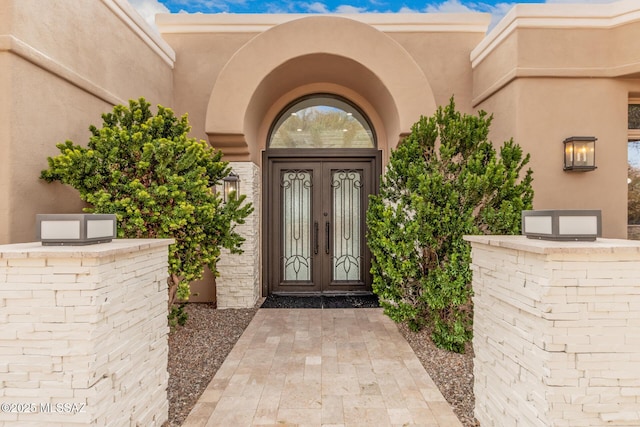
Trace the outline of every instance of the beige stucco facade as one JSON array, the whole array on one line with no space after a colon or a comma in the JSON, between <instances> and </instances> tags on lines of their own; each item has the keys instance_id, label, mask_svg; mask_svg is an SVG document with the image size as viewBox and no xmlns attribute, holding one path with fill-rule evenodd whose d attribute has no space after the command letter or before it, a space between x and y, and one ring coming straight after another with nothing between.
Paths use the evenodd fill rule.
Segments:
<instances>
[{"instance_id":1,"label":"beige stucco facade","mask_svg":"<svg viewBox=\"0 0 640 427\"><path fill-rule=\"evenodd\" d=\"M626 238L627 180L627 112L629 99L637 96L640 89L640 50L634 46L640 31L640 5L634 1L628 0L604 5L517 5L472 52L473 80L473 106L494 113L495 119L492 134L494 142L512 137L532 156L531 166L534 171L535 208L601 209L603 214L603 234L608 237ZM586 173L569 173L562 170L561 142L568 136L589 135L597 137L596 152L597 170Z\"/></svg>"},{"instance_id":2,"label":"beige stucco facade","mask_svg":"<svg viewBox=\"0 0 640 427\"><path fill-rule=\"evenodd\" d=\"M409 130L421 114L429 114L455 94L461 109L471 111L472 68L468 59L471 51L483 38L491 18L485 14L441 15L434 14L344 15L336 16L300 15L177 15L158 15L157 21L161 34L177 53L175 73L175 109L187 111L199 137L208 139L213 145L224 150L228 159L258 162L265 147L269 128L278 114L287 104L304 95L327 92L343 96L357 104L370 118L378 136L378 146L387 154Z\"/></svg>"},{"instance_id":3,"label":"beige stucco facade","mask_svg":"<svg viewBox=\"0 0 640 427\"><path fill-rule=\"evenodd\" d=\"M270 127L287 104L308 94L327 93L338 95L357 105L371 119L383 163L420 115L430 115L453 95L459 109L469 113L482 109L494 115L491 136L496 145L511 137L532 155L530 167L534 170L535 208L602 209L604 237L626 238L627 168L627 106L630 98L640 98L640 6L636 0L624 0L605 5L518 5L487 35L490 18L487 14L221 15L157 15L158 33L147 25L125 0L98 0L79 3L67 0L19 0L0 0L0 244L32 241L36 213L77 212L82 206L73 190L38 180L39 171L46 167L46 157L56 154L55 143L70 139L78 143L88 140L88 124L96 124L113 105L138 97L173 108L177 114L189 113L193 136L207 140L232 162L249 162L252 178L240 189L254 199L258 208L253 229L243 229L251 249L252 264L243 280L261 282L263 233L260 218L263 214L262 154L266 147ZM562 141L567 137L596 136L596 170L580 174L562 171ZM249 283L245 289L262 290L262 283ZM242 305L259 295L239 296Z\"/></svg>"},{"instance_id":4,"label":"beige stucco facade","mask_svg":"<svg viewBox=\"0 0 640 427\"><path fill-rule=\"evenodd\" d=\"M152 103L171 105L174 53L166 43L150 29L126 1L108 0L82 2L82 8L76 1L54 0L44 2L37 0L0 0L0 204L0 243L28 242L34 239L35 212L67 213L79 211L82 207L75 191L60 185L50 185L38 179L40 171L47 167L46 157L58 154L56 143L69 139L77 143L88 140L90 124L100 124L100 114L111 110L112 106L142 96Z\"/></svg>"}]
</instances>

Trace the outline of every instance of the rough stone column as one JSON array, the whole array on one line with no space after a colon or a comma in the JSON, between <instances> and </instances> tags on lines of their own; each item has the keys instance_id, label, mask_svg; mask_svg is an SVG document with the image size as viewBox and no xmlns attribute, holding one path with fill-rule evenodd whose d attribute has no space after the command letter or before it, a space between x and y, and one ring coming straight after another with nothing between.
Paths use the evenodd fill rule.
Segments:
<instances>
[{"instance_id":1,"label":"rough stone column","mask_svg":"<svg viewBox=\"0 0 640 427\"><path fill-rule=\"evenodd\" d=\"M174 240L121 240L89 246L43 246L39 243L0 245L0 395L0 426L46 425L52 427L95 426L161 426L168 418L167 386L168 334L167 315L168 293L167 287L168 247Z\"/></svg>"},{"instance_id":2,"label":"rough stone column","mask_svg":"<svg viewBox=\"0 0 640 427\"><path fill-rule=\"evenodd\" d=\"M600 239L594 242L556 242L528 239L522 236L472 236L465 238L472 243L472 258L474 301L474 371L475 415L482 426L640 426L640 241Z\"/></svg>"},{"instance_id":3,"label":"rough stone column","mask_svg":"<svg viewBox=\"0 0 640 427\"><path fill-rule=\"evenodd\" d=\"M216 295L218 308L246 308L253 307L260 295L260 256L261 172L259 167L251 162L230 162L233 171L240 176L240 193L247 196L246 201L253 204L254 210L244 224L237 226L236 230L246 239L242 246L244 252L240 254L230 254L228 250L223 250L217 265L220 276L216 278Z\"/></svg>"}]
</instances>

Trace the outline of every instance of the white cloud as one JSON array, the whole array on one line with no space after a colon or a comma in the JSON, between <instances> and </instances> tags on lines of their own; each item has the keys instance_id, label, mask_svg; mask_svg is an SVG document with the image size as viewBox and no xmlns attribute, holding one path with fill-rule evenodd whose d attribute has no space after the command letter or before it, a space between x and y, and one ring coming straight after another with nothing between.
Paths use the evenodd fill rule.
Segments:
<instances>
[{"instance_id":1,"label":"white cloud","mask_svg":"<svg viewBox=\"0 0 640 427\"><path fill-rule=\"evenodd\" d=\"M432 4L426 6L425 11L431 13L466 13L475 12L490 13L492 16L491 22L489 29L493 28L517 2L510 2L491 4L480 1L465 1L463 5L460 0L446 0L434 5ZM582 1L580 0L571 0L574 1Z\"/></svg>"},{"instance_id":2,"label":"white cloud","mask_svg":"<svg viewBox=\"0 0 640 427\"><path fill-rule=\"evenodd\" d=\"M280 4L269 3L265 3L265 6L267 13L280 14L286 13L291 11L285 8Z\"/></svg>"},{"instance_id":3,"label":"white cloud","mask_svg":"<svg viewBox=\"0 0 640 427\"><path fill-rule=\"evenodd\" d=\"M137 11L151 26L155 28L155 15L158 13L170 13L169 9L158 0L129 0L130 3Z\"/></svg>"},{"instance_id":4,"label":"white cloud","mask_svg":"<svg viewBox=\"0 0 640 427\"><path fill-rule=\"evenodd\" d=\"M301 4L301 5L307 12L314 13L329 13L329 10L325 4L318 2L313 2L315 3L305 4Z\"/></svg>"},{"instance_id":5,"label":"white cloud","mask_svg":"<svg viewBox=\"0 0 640 427\"><path fill-rule=\"evenodd\" d=\"M191 11L200 11L204 13L212 13L229 12L236 6L245 6L248 0L166 0L165 3L170 3L175 8L182 6Z\"/></svg>"},{"instance_id":6,"label":"white cloud","mask_svg":"<svg viewBox=\"0 0 640 427\"><path fill-rule=\"evenodd\" d=\"M366 8L361 8L348 5L341 5L336 8L335 12L338 13L346 13L351 14L362 13L366 11Z\"/></svg>"},{"instance_id":7,"label":"white cloud","mask_svg":"<svg viewBox=\"0 0 640 427\"><path fill-rule=\"evenodd\" d=\"M336 13L348 13L350 14L367 12L367 8L361 8L348 5L341 5L336 7L333 11L329 9L327 5L318 1L313 3L298 3L294 5L297 9L298 7L309 13L321 13L325 14Z\"/></svg>"},{"instance_id":8,"label":"white cloud","mask_svg":"<svg viewBox=\"0 0 640 427\"><path fill-rule=\"evenodd\" d=\"M448 0L436 5L428 5L426 8L426 12L431 13L466 13L474 11L466 6L461 4L459 0Z\"/></svg>"}]
</instances>

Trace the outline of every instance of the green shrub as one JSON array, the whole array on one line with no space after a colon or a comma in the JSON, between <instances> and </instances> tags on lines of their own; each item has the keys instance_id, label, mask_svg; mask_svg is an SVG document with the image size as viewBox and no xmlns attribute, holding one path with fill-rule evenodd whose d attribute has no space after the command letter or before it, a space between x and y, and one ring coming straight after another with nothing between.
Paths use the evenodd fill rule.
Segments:
<instances>
[{"instance_id":1,"label":"green shrub","mask_svg":"<svg viewBox=\"0 0 640 427\"><path fill-rule=\"evenodd\" d=\"M533 196L531 169L520 175L529 158L513 140L503 143L499 157L487 136L492 118L482 111L475 115L457 113L453 97L446 107L440 107L431 118L422 117L413 127L411 134L393 151L385 174L382 178L380 194L371 198L367 214L368 240L372 255L373 290L379 297L386 313L397 322L406 322L413 329L429 326L433 331L432 338L439 347L462 353L465 343L472 338L472 298L470 260L470 245L462 239L464 235L485 234L516 234L520 232L522 209L531 209Z\"/></svg>"},{"instance_id":2,"label":"green shrub","mask_svg":"<svg viewBox=\"0 0 640 427\"><path fill-rule=\"evenodd\" d=\"M49 182L58 181L71 186L79 191L81 199L90 204L85 212L117 214L119 238L173 238L176 242L169 247L169 296L170 306L175 299L187 300L190 294L189 282L202 277L206 265L216 274L216 265L222 246L237 254L244 239L234 230L235 224L241 224L253 210L250 204L244 204L244 196L232 198L226 205L212 187L230 172L229 165L221 160L222 153L211 148L206 142L186 137L190 129L186 115L176 118L170 109L158 106L156 115L152 114L149 103L142 99L129 101L129 106L116 105L112 112L102 115L103 123L102 128L90 126L91 137L86 148L69 141L56 145L62 154L48 158L49 168L41 172L41 178Z\"/></svg>"},{"instance_id":3,"label":"green shrub","mask_svg":"<svg viewBox=\"0 0 640 427\"><path fill-rule=\"evenodd\" d=\"M168 320L169 325L172 330L179 326L185 326L188 319L188 314L185 310L186 302L182 302L177 304L172 305L169 311Z\"/></svg>"}]
</instances>

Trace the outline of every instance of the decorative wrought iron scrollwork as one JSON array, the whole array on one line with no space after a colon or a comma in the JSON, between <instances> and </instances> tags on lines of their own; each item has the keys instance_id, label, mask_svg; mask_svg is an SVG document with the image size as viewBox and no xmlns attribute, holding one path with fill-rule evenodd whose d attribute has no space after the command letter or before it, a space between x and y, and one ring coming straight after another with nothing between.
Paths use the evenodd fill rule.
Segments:
<instances>
[{"instance_id":1,"label":"decorative wrought iron scrollwork","mask_svg":"<svg viewBox=\"0 0 640 427\"><path fill-rule=\"evenodd\" d=\"M333 196L333 220L334 224L333 263L333 280L357 281L361 279L362 250L361 239L362 203L361 199L363 183L362 182L362 170L333 170L331 180L331 184Z\"/></svg>"},{"instance_id":2,"label":"decorative wrought iron scrollwork","mask_svg":"<svg viewBox=\"0 0 640 427\"><path fill-rule=\"evenodd\" d=\"M280 181L282 204L282 233L283 240L281 261L283 270L283 277L285 281L305 281L311 279L311 238L310 234L311 206L312 173L308 170L286 170L282 172Z\"/></svg>"}]
</instances>

